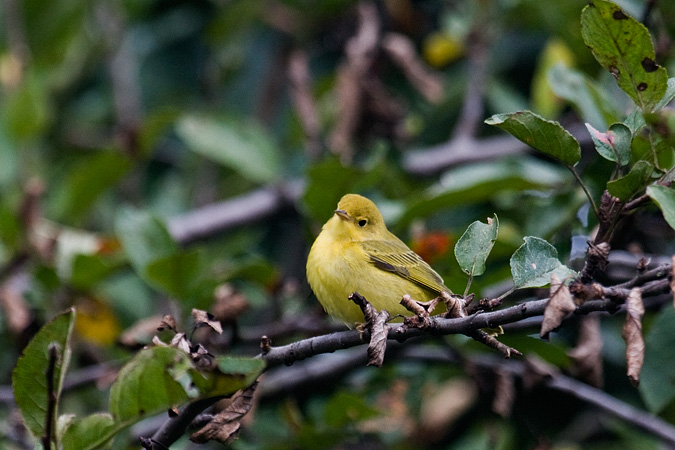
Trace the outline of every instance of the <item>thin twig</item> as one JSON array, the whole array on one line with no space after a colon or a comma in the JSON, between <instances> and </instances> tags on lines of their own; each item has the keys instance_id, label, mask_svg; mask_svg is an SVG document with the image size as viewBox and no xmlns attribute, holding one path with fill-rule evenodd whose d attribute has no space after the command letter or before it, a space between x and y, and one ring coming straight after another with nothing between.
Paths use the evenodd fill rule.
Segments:
<instances>
[{"instance_id":1,"label":"thin twig","mask_svg":"<svg viewBox=\"0 0 675 450\"><path fill-rule=\"evenodd\" d=\"M599 210L590 192L581 178L573 166L569 165L567 167L572 173L575 178L583 190L589 201L597 219L600 220Z\"/></svg>"}]
</instances>

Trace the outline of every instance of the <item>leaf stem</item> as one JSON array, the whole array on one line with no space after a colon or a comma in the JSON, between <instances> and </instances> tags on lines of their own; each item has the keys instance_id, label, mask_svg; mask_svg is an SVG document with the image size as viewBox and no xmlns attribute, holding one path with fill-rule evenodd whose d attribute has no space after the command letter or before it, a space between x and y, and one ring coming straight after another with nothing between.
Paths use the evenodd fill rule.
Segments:
<instances>
[{"instance_id":1,"label":"leaf stem","mask_svg":"<svg viewBox=\"0 0 675 450\"><path fill-rule=\"evenodd\" d=\"M573 166L567 165L568 169L570 170L577 181L580 185L590 202L592 208L597 219L600 220L599 211L595 202L590 192Z\"/></svg>"}]
</instances>

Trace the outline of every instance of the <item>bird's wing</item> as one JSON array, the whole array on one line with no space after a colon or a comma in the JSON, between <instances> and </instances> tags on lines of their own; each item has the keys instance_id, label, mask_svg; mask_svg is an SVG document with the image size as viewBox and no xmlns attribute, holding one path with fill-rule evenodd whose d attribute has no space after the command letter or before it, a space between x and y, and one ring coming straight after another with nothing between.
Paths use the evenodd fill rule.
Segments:
<instances>
[{"instance_id":1,"label":"bird's wing","mask_svg":"<svg viewBox=\"0 0 675 450\"><path fill-rule=\"evenodd\" d=\"M443 279L418 255L410 249L401 241L394 237L394 239L384 240L369 240L360 242L371 263L383 270L394 273L436 293L443 291L450 291L444 284Z\"/></svg>"}]
</instances>

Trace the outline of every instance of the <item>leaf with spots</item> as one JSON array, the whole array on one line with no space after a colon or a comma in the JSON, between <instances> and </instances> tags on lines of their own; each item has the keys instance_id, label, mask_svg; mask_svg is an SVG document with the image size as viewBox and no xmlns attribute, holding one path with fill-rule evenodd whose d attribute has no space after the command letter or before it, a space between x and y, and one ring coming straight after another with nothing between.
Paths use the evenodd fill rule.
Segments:
<instances>
[{"instance_id":1,"label":"leaf with spots","mask_svg":"<svg viewBox=\"0 0 675 450\"><path fill-rule=\"evenodd\" d=\"M667 74L665 69L656 63L654 48L649 32L646 27L628 15L616 4L602 0L596 0L584 8L581 15L582 37L599 63L613 75L619 85L643 111L651 111L665 95L667 84Z\"/></svg>"},{"instance_id":2,"label":"leaf with spots","mask_svg":"<svg viewBox=\"0 0 675 450\"><path fill-rule=\"evenodd\" d=\"M511 270L514 284L517 289L532 287L539 287L544 286L550 283L552 275L556 275L559 279L563 280L568 277L572 277L576 276L576 272L563 265L558 259L558 254L556 249L549 243L543 239L536 237L528 236L524 238L525 243L515 251L510 260Z\"/></svg>"},{"instance_id":3,"label":"leaf with spots","mask_svg":"<svg viewBox=\"0 0 675 450\"><path fill-rule=\"evenodd\" d=\"M581 149L577 140L557 122L549 121L530 111L520 111L518 112L494 115L486 120L486 124L497 126L533 148L558 160L569 166L573 166L581 159Z\"/></svg>"}]
</instances>

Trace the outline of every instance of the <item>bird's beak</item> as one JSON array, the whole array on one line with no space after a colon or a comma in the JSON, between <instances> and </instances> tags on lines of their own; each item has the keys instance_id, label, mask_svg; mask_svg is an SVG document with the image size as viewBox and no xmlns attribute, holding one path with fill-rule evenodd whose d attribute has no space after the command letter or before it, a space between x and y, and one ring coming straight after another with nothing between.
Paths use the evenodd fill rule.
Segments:
<instances>
[{"instance_id":1,"label":"bird's beak","mask_svg":"<svg viewBox=\"0 0 675 450\"><path fill-rule=\"evenodd\" d=\"M352 220L351 216L344 210L338 209L333 212L339 217L339 218L345 221L350 221Z\"/></svg>"}]
</instances>

